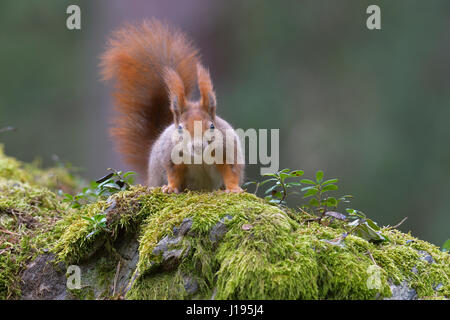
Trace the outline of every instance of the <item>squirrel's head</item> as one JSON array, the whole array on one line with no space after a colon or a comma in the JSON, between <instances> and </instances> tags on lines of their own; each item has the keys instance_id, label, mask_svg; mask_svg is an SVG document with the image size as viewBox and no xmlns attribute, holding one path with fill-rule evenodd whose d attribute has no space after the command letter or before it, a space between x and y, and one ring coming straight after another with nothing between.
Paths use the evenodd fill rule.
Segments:
<instances>
[{"instance_id":1,"label":"squirrel's head","mask_svg":"<svg viewBox=\"0 0 450 320\"><path fill-rule=\"evenodd\" d=\"M170 104L170 108L173 115L175 127L181 130L187 130L194 142L194 130L196 127L198 131L201 126L201 135L208 130L215 130L216 98L209 72L200 64L197 64L197 80L200 97L199 101L191 101L186 98L185 88L182 79L176 71L170 68L166 68L164 78L169 92Z\"/></svg>"}]
</instances>

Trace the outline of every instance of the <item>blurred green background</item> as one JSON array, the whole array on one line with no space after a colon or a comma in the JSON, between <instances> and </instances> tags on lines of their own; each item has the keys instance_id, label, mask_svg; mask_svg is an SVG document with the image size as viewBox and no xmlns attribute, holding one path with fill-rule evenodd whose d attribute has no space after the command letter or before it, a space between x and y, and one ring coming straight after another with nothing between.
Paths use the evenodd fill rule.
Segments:
<instances>
[{"instance_id":1,"label":"blurred green background","mask_svg":"<svg viewBox=\"0 0 450 320\"><path fill-rule=\"evenodd\" d=\"M128 169L114 152L106 128L112 113L111 85L98 81L98 57L105 46L107 34L125 22L153 16L167 21L186 31L201 50L204 63L210 68L218 96L218 113L238 128L280 128L280 166L305 170L307 177L312 177L316 170L323 169L328 178L340 177L340 193L355 195L353 205L383 225L394 225L406 216L410 218L399 228L440 246L450 235L450 124L450 1L363 1L359 0L285 1L219 1L197 0L182 1L106 0L84 1L41 0L27 1L2 0L0 6L0 127L13 126L18 130L1 134L0 139L8 154L29 162L39 156L46 165L52 165L52 154L85 169L83 176L92 179L102 176L108 167ZM82 31L66 30L66 7L77 3L82 9ZM366 8L370 3L381 6L382 30L369 31L366 27ZM248 166L248 180L260 180L258 166ZM300 199L293 196L290 205L297 205Z\"/></svg>"}]
</instances>

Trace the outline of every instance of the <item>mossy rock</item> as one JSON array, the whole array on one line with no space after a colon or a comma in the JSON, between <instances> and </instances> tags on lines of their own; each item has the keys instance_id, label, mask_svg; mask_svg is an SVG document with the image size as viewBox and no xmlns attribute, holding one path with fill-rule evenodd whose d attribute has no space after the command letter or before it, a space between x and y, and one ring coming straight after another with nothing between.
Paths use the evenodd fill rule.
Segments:
<instances>
[{"instance_id":1,"label":"mossy rock","mask_svg":"<svg viewBox=\"0 0 450 320\"><path fill-rule=\"evenodd\" d=\"M57 194L57 190L65 190L71 193L82 185L82 180L74 176L63 166L43 170L38 163L29 164L23 163L13 158L4 155L2 145L0 145L0 299L16 298L20 296L20 280L19 275L29 261L34 259L38 254L50 248L60 235L54 227L55 223L60 220L70 208L61 199Z\"/></svg>"},{"instance_id":2,"label":"mossy rock","mask_svg":"<svg viewBox=\"0 0 450 320\"><path fill-rule=\"evenodd\" d=\"M77 289L69 290L61 286L61 276L55 276L53 282L47 279L34 279L32 285L23 287L22 296L26 298L52 298L77 299L110 298L139 299L379 299L392 297L398 299L447 299L450 295L450 256L435 246L394 229L382 228L382 234L388 240L381 243L372 243L355 235L348 235L343 242L335 242L344 232L342 220L326 225L310 220L311 216L271 204L251 194L228 194L221 192L206 193L192 192L167 195L157 189L151 190L142 186L134 186L130 190L117 193L109 198L77 209L68 208L54 193L49 201L55 208L43 204L43 215L55 217L29 251L35 252L21 257L29 262L38 257L33 266L25 267L23 262L5 277L6 272L0 271L0 292L5 292L0 298L4 298L20 277L25 280L47 268L65 269L70 265L79 266L81 273L81 286ZM98 214L106 214L107 228L93 234L93 225L84 217L92 217ZM16 290L7 298L21 298L20 292ZM0 184L18 180L6 177ZM36 190L52 191L43 187L35 186ZM29 194L24 194L24 199L28 199ZM4 261L0 260L3 271Z\"/></svg>"}]
</instances>

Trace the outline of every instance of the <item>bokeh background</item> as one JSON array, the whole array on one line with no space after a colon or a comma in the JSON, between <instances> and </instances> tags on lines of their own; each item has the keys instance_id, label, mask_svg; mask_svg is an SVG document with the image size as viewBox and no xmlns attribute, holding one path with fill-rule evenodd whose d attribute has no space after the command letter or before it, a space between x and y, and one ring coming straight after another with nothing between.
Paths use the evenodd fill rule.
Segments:
<instances>
[{"instance_id":1,"label":"bokeh background","mask_svg":"<svg viewBox=\"0 0 450 320\"><path fill-rule=\"evenodd\" d=\"M99 55L105 47L107 35L124 22L154 17L168 21L187 32L201 50L204 63L210 68L218 96L218 113L238 128L280 128L280 167L304 169L308 178L321 168L329 178L340 177L340 193L355 195L352 207L362 210L381 225L394 225L405 217L410 217L399 229L440 245L449 237L450 213L450 0L395 1L328 0L290 1L231 0L223 1L197 0L174 1L120 0L71 1L55 0L1 0L0 5L0 128L13 125L18 130L0 134L0 140L8 154L28 162L40 156L45 165L52 165L52 154L85 170L81 174L89 179L100 178L108 167L127 169L115 152L106 128L112 113L111 84L100 83L98 72ZM77 3L82 9L82 31L66 30L66 7ZM382 30L370 31L366 28L366 9L369 4L379 4L382 12ZM247 174L249 180L260 180L258 166L249 166ZM290 205L296 205L302 200L293 196Z\"/></svg>"}]
</instances>

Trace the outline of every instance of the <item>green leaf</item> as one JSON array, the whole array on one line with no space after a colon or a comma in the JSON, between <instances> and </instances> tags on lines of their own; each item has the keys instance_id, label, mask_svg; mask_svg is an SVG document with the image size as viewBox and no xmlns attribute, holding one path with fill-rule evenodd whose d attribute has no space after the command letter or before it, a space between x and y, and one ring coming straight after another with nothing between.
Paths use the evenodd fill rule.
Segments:
<instances>
[{"instance_id":1,"label":"green leaf","mask_svg":"<svg viewBox=\"0 0 450 320\"><path fill-rule=\"evenodd\" d=\"M269 188L265 191L265 194L268 194L275 190L277 187L277 185L275 185Z\"/></svg>"},{"instance_id":2,"label":"green leaf","mask_svg":"<svg viewBox=\"0 0 450 320\"><path fill-rule=\"evenodd\" d=\"M327 180L322 183L322 185L326 185L332 183L333 183L333 184L338 182L338 179L329 179L331 180Z\"/></svg>"},{"instance_id":3,"label":"green leaf","mask_svg":"<svg viewBox=\"0 0 450 320\"><path fill-rule=\"evenodd\" d=\"M96 219L97 220L105 217L105 214L101 213L99 214L94 215L94 219Z\"/></svg>"},{"instance_id":4,"label":"green leaf","mask_svg":"<svg viewBox=\"0 0 450 320\"><path fill-rule=\"evenodd\" d=\"M278 181L278 179L276 178L270 178L272 179L268 179L260 183L259 186L261 186L271 181Z\"/></svg>"},{"instance_id":5,"label":"green leaf","mask_svg":"<svg viewBox=\"0 0 450 320\"><path fill-rule=\"evenodd\" d=\"M104 188L108 188L118 190L120 190L120 186L119 188L115 183L110 183L103 185Z\"/></svg>"},{"instance_id":6,"label":"green leaf","mask_svg":"<svg viewBox=\"0 0 450 320\"><path fill-rule=\"evenodd\" d=\"M303 198L305 198L316 195L318 192L318 190L313 188L314 189L310 189L304 194Z\"/></svg>"},{"instance_id":7,"label":"green leaf","mask_svg":"<svg viewBox=\"0 0 450 320\"><path fill-rule=\"evenodd\" d=\"M306 184L316 185L316 182L312 181L314 180L307 179L303 179L299 181L301 182L299 183Z\"/></svg>"},{"instance_id":8,"label":"green leaf","mask_svg":"<svg viewBox=\"0 0 450 320\"><path fill-rule=\"evenodd\" d=\"M362 218L363 220L366 217L364 213L358 210L353 209L349 208L346 208L346 210L349 214L349 215Z\"/></svg>"},{"instance_id":9,"label":"green leaf","mask_svg":"<svg viewBox=\"0 0 450 320\"><path fill-rule=\"evenodd\" d=\"M136 175L136 173L132 171L128 171L130 172L126 172L123 176L123 178L125 178L131 175Z\"/></svg>"},{"instance_id":10,"label":"green leaf","mask_svg":"<svg viewBox=\"0 0 450 320\"><path fill-rule=\"evenodd\" d=\"M279 199L275 199L268 197L264 198L270 202L268 203L279 204L280 200Z\"/></svg>"},{"instance_id":11,"label":"green leaf","mask_svg":"<svg viewBox=\"0 0 450 320\"><path fill-rule=\"evenodd\" d=\"M77 202L74 203L70 206L75 209L77 209L81 208L81 204L80 204Z\"/></svg>"},{"instance_id":12,"label":"green leaf","mask_svg":"<svg viewBox=\"0 0 450 320\"><path fill-rule=\"evenodd\" d=\"M278 175L277 174L267 173L268 174L264 174L261 176L268 177L273 177L278 179Z\"/></svg>"},{"instance_id":13,"label":"green leaf","mask_svg":"<svg viewBox=\"0 0 450 320\"><path fill-rule=\"evenodd\" d=\"M257 182L255 181L247 181L249 182L245 182L242 186L242 187L246 187L252 185L253 184L257 184Z\"/></svg>"},{"instance_id":14,"label":"green leaf","mask_svg":"<svg viewBox=\"0 0 450 320\"><path fill-rule=\"evenodd\" d=\"M322 170L320 170L316 172L316 180L318 183L322 182L322 181L324 174Z\"/></svg>"},{"instance_id":15,"label":"green leaf","mask_svg":"<svg viewBox=\"0 0 450 320\"><path fill-rule=\"evenodd\" d=\"M316 198L312 198L309 202L309 206L316 206L318 207L320 205L318 200Z\"/></svg>"},{"instance_id":16,"label":"green leaf","mask_svg":"<svg viewBox=\"0 0 450 320\"><path fill-rule=\"evenodd\" d=\"M291 177L298 177L303 175L304 173L304 171L302 170L294 170L296 171L292 171L290 174Z\"/></svg>"},{"instance_id":17,"label":"green leaf","mask_svg":"<svg viewBox=\"0 0 450 320\"><path fill-rule=\"evenodd\" d=\"M362 223L361 220L362 219L357 219L353 221L348 224L349 227L354 227Z\"/></svg>"},{"instance_id":18,"label":"green leaf","mask_svg":"<svg viewBox=\"0 0 450 320\"><path fill-rule=\"evenodd\" d=\"M338 188L338 186L333 184L328 184L330 185L327 185L324 187L322 189L323 192L327 191L331 191L339 189Z\"/></svg>"},{"instance_id":19,"label":"green leaf","mask_svg":"<svg viewBox=\"0 0 450 320\"><path fill-rule=\"evenodd\" d=\"M74 197L70 194L65 194L65 198L64 201L72 201Z\"/></svg>"},{"instance_id":20,"label":"green leaf","mask_svg":"<svg viewBox=\"0 0 450 320\"><path fill-rule=\"evenodd\" d=\"M108 180L101 182L103 183L98 184L98 186L96 188L100 189L104 187L105 185L109 184L114 183L114 179L108 179Z\"/></svg>"},{"instance_id":21,"label":"green leaf","mask_svg":"<svg viewBox=\"0 0 450 320\"><path fill-rule=\"evenodd\" d=\"M94 181L90 181L90 183L89 184L91 189L95 189L99 184Z\"/></svg>"},{"instance_id":22,"label":"green leaf","mask_svg":"<svg viewBox=\"0 0 450 320\"><path fill-rule=\"evenodd\" d=\"M328 197L330 198L327 198L327 206L331 207L335 207L337 206L337 202L336 198L332 197Z\"/></svg>"},{"instance_id":23,"label":"green leaf","mask_svg":"<svg viewBox=\"0 0 450 320\"><path fill-rule=\"evenodd\" d=\"M366 223L373 229L376 231L379 231L380 229L380 228L375 222L370 219L366 219Z\"/></svg>"},{"instance_id":24,"label":"green leaf","mask_svg":"<svg viewBox=\"0 0 450 320\"><path fill-rule=\"evenodd\" d=\"M345 195L341 197L337 200L340 201L341 201L345 203L350 203L350 199L354 197L350 195Z\"/></svg>"},{"instance_id":25,"label":"green leaf","mask_svg":"<svg viewBox=\"0 0 450 320\"><path fill-rule=\"evenodd\" d=\"M283 196L281 192L277 191L272 193L272 197L275 198L281 199Z\"/></svg>"},{"instance_id":26,"label":"green leaf","mask_svg":"<svg viewBox=\"0 0 450 320\"><path fill-rule=\"evenodd\" d=\"M288 186L301 186L301 183L297 182L289 182L285 184Z\"/></svg>"},{"instance_id":27,"label":"green leaf","mask_svg":"<svg viewBox=\"0 0 450 320\"><path fill-rule=\"evenodd\" d=\"M375 242L386 241L386 239L378 230L378 232L372 228L371 228L367 222L365 222L356 227L354 231L355 234L360 237L368 241Z\"/></svg>"},{"instance_id":28,"label":"green leaf","mask_svg":"<svg viewBox=\"0 0 450 320\"><path fill-rule=\"evenodd\" d=\"M307 190L314 189L318 190L317 189L317 187L315 186L307 186L309 187L305 187L301 188L302 193L303 192Z\"/></svg>"}]
</instances>

